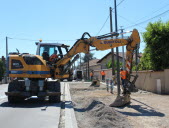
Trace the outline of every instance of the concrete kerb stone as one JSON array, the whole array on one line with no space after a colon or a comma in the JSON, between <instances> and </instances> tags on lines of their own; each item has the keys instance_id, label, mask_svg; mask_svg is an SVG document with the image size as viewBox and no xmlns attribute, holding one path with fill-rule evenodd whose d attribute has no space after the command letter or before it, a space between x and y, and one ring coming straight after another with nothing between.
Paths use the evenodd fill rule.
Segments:
<instances>
[{"instance_id":1,"label":"concrete kerb stone","mask_svg":"<svg viewBox=\"0 0 169 128\"><path fill-rule=\"evenodd\" d=\"M78 128L77 124L77 120L76 119L74 110L71 97L70 92L70 88L68 83L65 83L65 128Z\"/></svg>"}]
</instances>

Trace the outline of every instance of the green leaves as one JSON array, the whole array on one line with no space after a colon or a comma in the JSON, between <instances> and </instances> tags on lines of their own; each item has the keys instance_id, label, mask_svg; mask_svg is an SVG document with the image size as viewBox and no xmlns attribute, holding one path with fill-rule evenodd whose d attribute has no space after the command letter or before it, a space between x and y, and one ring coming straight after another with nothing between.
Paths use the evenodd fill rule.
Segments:
<instances>
[{"instance_id":1,"label":"green leaves","mask_svg":"<svg viewBox=\"0 0 169 128\"><path fill-rule=\"evenodd\" d=\"M1 81L3 76L4 76L5 69L4 64L2 60L0 60L0 81Z\"/></svg>"},{"instance_id":2,"label":"green leaves","mask_svg":"<svg viewBox=\"0 0 169 128\"><path fill-rule=\"evenodd\" d=\"M112 60L110 59L106 64L107 69L112 68Z\"/></svg>"},{"instance_id":3,"label":"green leaves","mask_svg":"<svg viewBox=\"0 0 169 128\"><path fill-rule=\"evenodd\" d=\"M163 70L167 68L169 68L169 22L165 23L163 23L160 21L153 23L149 23L146 29L147 31L143 33L143 37L144 41L146 44L146 46L144 50L143 57L141 58L140 69L143 70L157 70L155 71Z\"/></svg>"},{"instance_id":4,"label":"green leaves","mask_svg":"<svg viewBox=\"0 0 169 128\"><path fill-rule=\"evenodd\" d=\"M112 59L110 59L106 64L107 69L112 68ZM115 71L117 66L117 61L114 61ZM122 67L122 62L120 62L120 67Z\"/></svg>"}]
</instances>

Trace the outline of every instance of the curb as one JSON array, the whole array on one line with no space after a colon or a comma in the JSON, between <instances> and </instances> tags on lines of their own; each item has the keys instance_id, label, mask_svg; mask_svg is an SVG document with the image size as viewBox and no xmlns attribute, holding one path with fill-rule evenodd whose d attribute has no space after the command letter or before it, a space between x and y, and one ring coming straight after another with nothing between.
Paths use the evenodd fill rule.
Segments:
<instances>
[{"instance_id":1,"label":"curb","mask_svg":"<svg viewBox=\"0 0 169 128\"><path fill-rule=\"evenodd\" d=\"M65 128L78 128L77 123L77 121L75 115L73 106L71 97L70 92L69 88L70 90L70 88L68 83L65 83Z\"/></svg>"}]
</instances>

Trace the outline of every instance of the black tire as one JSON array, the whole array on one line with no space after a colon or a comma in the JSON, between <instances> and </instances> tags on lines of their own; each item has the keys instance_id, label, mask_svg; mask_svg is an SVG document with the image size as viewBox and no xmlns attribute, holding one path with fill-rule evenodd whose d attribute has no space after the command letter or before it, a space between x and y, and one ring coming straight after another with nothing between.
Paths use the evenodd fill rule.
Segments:
<instances>
[{"instance_id":1,"label":"black tire","mask_svg":"<svg viewBox=\"0 0 169 128\"><path fill-rule=\"evenodd\" d=\"M48 82L48 90L51 92L60 92L60 82L53 81L49 81L51 82ZM57 96L49 96L49 102L54 103L58 103L62 100L60 98L62 97L59 95Z\"/></svg>"},{"instance_id":2,"label":"black tire","mask_svg":"<svg viewBox=\"0 0 169 128\"><path fill-rule=\"evenodd\" d=\"M74 79L70 78L66 80L71 81Z\"/></svg>"},{"instance_id":3,"label":"black tire","mask_svg":"<svg viewBox=\"0 0 169 128\"><path fill-rule=\"evenodd\" d=\"M8 86L8 92L19 91L20 91L21 88L20 87L21 85L19 84L22 84L16 81L13 82L10 82ZM11 103L17 103L22 102L25 98L24 97L14 96L8 96L8 102Z\"/></svg>"},{"instance_id":4,"label":"black tire","mask_svg":"<svg viewBox=\"0 0 169 128\"><path fill-rule=\"evenodd\" d=\"M60 81L63 81L65 79L60 79Z\"/></svg>"}]
</instances>

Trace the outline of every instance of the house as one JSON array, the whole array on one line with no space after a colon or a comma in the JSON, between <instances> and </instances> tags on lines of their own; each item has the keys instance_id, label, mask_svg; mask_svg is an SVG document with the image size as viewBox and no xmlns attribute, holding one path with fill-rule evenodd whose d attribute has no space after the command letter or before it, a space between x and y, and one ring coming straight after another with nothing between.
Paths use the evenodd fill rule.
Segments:
<instances>
[{"instance_id":1,"label":"house","mask_svg":"<svg viewBox=\"0 0 169 128\"><path fill-rule=\"evenodd\" d=\"M98 78L102 77L100 75L100 71L103 70L105 71L107 75L106 78L111 78L112 70L107 68L107 66L106 66L108 62L112 60L112 55L110 51L109 53L104 56L103 58L99 59L94 59L89 61L89 73L90 73L91 70L95 71L94 72L94 76ZM88 63L82 63L81 65L81 69L83 72L85 78L88 77L89 74L88 74ZM119 60L121 64L123 61L122 52L119 52ZM114 54L114 58L115 62L117 60L117 56L115 52ZM126 59L126 53L124 53L124 59ZM142 54L139 54L140 57ZM134 56L133 59L135 58Z\"/></svg>"},{"instance_id":2,"label":"house","mask_svg":"<svg viewBox=\"0 0 169 128\"><path fill-rule=\"evenodd\" d=\"M89 63L89 72L90 74L91 70L100 70L101 68L100 69L100 64L98 64L96 63L100 60L98 59L92 59L94 60L90 60ZM80 69L81 71L82 69L85 79L87 75L88 77L88 63L86 62L81 64L81 69Z\"/></svg>"},{"instance_id":3,"label":"house","mask_svg":"<svg viewBox=\"0 0 169 128\"><path fill-rule=\"evenodd\" d=\"M102 70L103 69L107 69L107 66L106 66L108 62L112 60L112 53L110 52L107 54L96 63L100 64ZM123 53L121 52L119 52L119 62L122 63L123 63ZM114 54L114 60L116 61L117 60L117 56L115 52ZM124 58L126 61L126 52L124 52ZM139 55L139 59L140 57L141 59L142 53L139 53L138 57ZM135 53L133 59L134 61L135 59Z\"/></svg>"},{"instance_id":4,"label":"house","mask_svg":"<svg viewBox=\"0 0 169 128\"><path fill-rule=\"evenodd\" d=\"M89 68L90 72L92 70L99 70L100 68L100 64L98 64L96 63L100 60L98 59L92 59L94 60L89 60ZM85 70L84 71L87 69L88 69L88 63L86 62L84 63L82 63L81 66L81 70Z\"/></svg>"},{"instance_id":5,"label":"house","mask_svg":"<svg viewBox=\"0 0 169 128\"><path fill-rule=\"evenodd\" d=\"M107 54L102 58L100 59L94 59L89 61L89 74L93 69L94 72L98 72L96 73L95 74L98 78L99 76L100 78L99 73L102 69L107 69L106 64L111 60L112 56L111 52ZM88 63L82 63L80 67L81 67L81 69L83 72L85 78L89 75L88 72ZM121 63L123 59L121 56L120 57L119 55L120 61ZM117 57L115 53L114 56L115 61Z\"/></svg>"},{"instance_id":6,"label":"house","mask_svg":"<svg viewBox=\"0 0 169 128\"><path fill-rule=\"evenodd\" d=\"M106 64L110 61L112 60L112 53L110 52L107 54L96 63L100 64L101 68L100 70L103 69L107 69L107 68ZM123 58L122 55L121 57L119 53L119 61L122 62L123 62ZM117 56L114 52L114 60L116 61L117 60Z\"/></svg>"}]
</instances>

